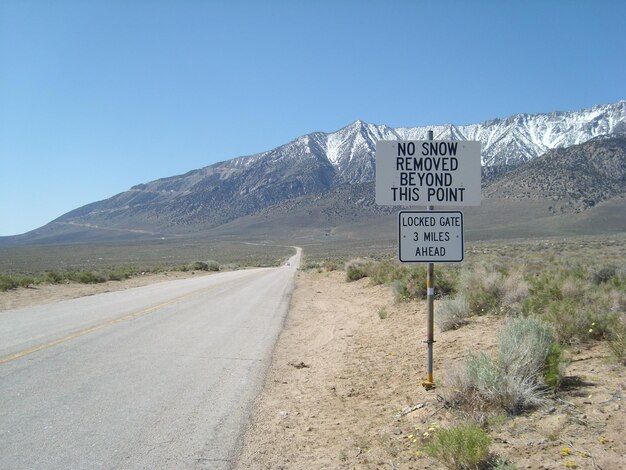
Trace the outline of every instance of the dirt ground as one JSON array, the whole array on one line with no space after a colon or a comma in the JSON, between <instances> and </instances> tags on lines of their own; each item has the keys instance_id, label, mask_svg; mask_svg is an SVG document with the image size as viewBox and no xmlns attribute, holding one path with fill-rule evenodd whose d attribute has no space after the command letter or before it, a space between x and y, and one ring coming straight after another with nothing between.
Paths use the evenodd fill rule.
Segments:
<instances>
[{"instance_id":1,"label":"dirt ground","mask_svg":"<svg viewBox=\"0 0 626 470\"><path fill-rule=\"evenodd\" d=\"M395 303L388 287L371 285L368 279L346 284L344 272L299 272L289 316L276 347L263 392L255 404L237 469L401 469L444 468L419 452L420 438L433 423L443 427L467 419L463 415L443 407L438 390L428 392L421 385L426 365L424 342L426 319L424 302ZM625 368L612 361L605 345L598 343L579 350L571 349L564 388L544 408L517 417L495 416L489 422L493 452L507 459L521 469L547 469L568 468L612 470L626 468L625 417L623 400L626 389ZM90 285L72 284L46 285L0 293L0 311L192 276L190 272L138 276L125 281ZM496 317L477 317L460 329L441 333L435 328L435 382L440 381L446 370L463 359L468 350L493 351L501 319Z\"/></svg>"},{"instance_id":2,"label":"dirt ground","mask_svg":"<svg viewBox=\"0 0 626 470\"><path fill-rule=\"evenodd\" d=\"M459 413L444 407L438 395L441 390L427 391L420 385L425 373L425 351L426 317L424 303L394 303L389 287L371 285L367 279L346 284L344 272L317 273L299 272L289 317L275 350L263 393L256 402L237 469L398 469L444 468L419 452L420 438L434 422L442 427L468 419ZM592 468L609 470L626 468L625 419L623 399L626 386L623 366L612 361L604 344L596 344L581 350L571 350L564 388L541 409L517 417L495 416L488 420L493 452L522 469ZM441 333L435 328L435 381L439 381L447 368L462 360L468 350L493 351L501 321L498 317L478 317L458 330Z\"/></svg>"},{"instance_id":3,"label":"dirt ground","mask_svg":"<svg viewBox=\"0 0 626 470\"><path fill-rule=\"evenodd\" d=\"M186 278L193 276L206 275L211 273L196 272L192 276L191 272L171 272L158 274L148 273L121 281L108 281L104 283L92 284L67 283L63 284L43 284L25 288L21 288L0 292L0 311L25 307L50 302L54 302L102 293L127 289L164 281Z\"/></svg>"}]
</instances>

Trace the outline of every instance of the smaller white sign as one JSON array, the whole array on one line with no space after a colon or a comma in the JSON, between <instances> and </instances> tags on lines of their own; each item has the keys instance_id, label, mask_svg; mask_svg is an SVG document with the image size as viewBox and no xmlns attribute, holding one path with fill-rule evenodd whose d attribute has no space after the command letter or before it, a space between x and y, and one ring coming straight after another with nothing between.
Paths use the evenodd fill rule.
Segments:
<instances>
[{"instance_id":1,"label":"smaller white sign","mask_svg":"<svg viewBox=\"0 0 626 470\"><path fill-rule=\"evenodd\" d=\"M399 216L399 261L404 262L463 262L464 254L463 223L463 214L459 211L400 211Z\"/></svg>"}]
</instances>

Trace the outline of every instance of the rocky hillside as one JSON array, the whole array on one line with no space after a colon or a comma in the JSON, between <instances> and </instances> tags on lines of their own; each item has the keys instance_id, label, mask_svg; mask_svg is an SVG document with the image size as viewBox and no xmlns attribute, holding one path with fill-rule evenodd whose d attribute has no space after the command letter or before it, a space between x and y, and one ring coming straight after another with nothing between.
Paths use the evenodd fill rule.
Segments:
<instances>
[{"instance_id":1,"label":"rocky hillside","mask_svg":"<svg viewBox=\"0 0 626 470\"><path fill-rule=\"evenodd\" d=\"M559 213L578 212L609 199L626 195L626 134L616 137L595 139L583 144L563 149L552 150L509 173L498 177L483 190L484 196L492 198L515 199L534 199L547 198L555 201L550 210Z\"/></svg>"}]
</instances>

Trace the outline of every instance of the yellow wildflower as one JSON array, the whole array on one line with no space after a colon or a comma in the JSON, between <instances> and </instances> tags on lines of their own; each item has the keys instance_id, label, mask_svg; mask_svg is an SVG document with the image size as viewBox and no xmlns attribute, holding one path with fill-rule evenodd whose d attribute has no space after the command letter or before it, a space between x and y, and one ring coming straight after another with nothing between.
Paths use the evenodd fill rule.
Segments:
<instances>
[{"instance_id":1,"label":"yellow wildflower","mask_svg":"<svg viewBox=\"0 0 626 470\"><path fill-rule=\"evenodd\" d=\"M577 468L577 464L571 461L567 461L566 463L565 461L565 467L568 468Z\"/></svg>"},{"instance_id":2,"label":"yellow wildflower","mask_svg":"<svg viewBox=\"0 0 626 470\"><path fill-rule=\"evenodd\" d=\"M571 453L571 449L568 447L563 447L561 451L561 456L569 456Z\"/></svg>"}]
</instances>

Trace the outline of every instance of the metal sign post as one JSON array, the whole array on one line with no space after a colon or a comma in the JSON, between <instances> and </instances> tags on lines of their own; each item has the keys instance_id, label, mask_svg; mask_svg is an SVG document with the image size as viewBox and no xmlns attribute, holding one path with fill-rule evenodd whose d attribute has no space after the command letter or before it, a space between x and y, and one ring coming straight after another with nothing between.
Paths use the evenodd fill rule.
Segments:
<instances>
[{"instance_id":1,"label":"metal sign post","mask_svg":"<svg viewBox=\"0 0 626 470\"><path fill-rule=\"evenodd\" d=\"M428 263L427 268L427 276L426 280L427 294L427 337L426 341L427 347L427 378L421 383L427 391L435 388L435 385L433 375L433 354L434 334L434 263ZM427 140L432 141L433 139L433 131L429 129L428 133ZM433 211L435 207L431 206L427 206L427 211Z\"/></svg>"},{"instance_id":2,"label":"metal sign post","mask_svg":"<svg viewBox=\"0 0 626 470\"><path fill-rule=\"evenodd\" d=\"M426 211L400 211L399 216L399 261L428 263L426 284L427 292L427 350L427 376L421 384L428 390L435 388L433 373L434 317L434 262L459 262L463 260L463 214L458 211L434 211L434 206L479 206L481 198L481 143L477 141L453 140L434 140L433 131L428 131L427 140L379 140L376 146L376 176L375 181L376 201L377 205L416 206L428 207Z\"/></svg>"}]
</instances>

